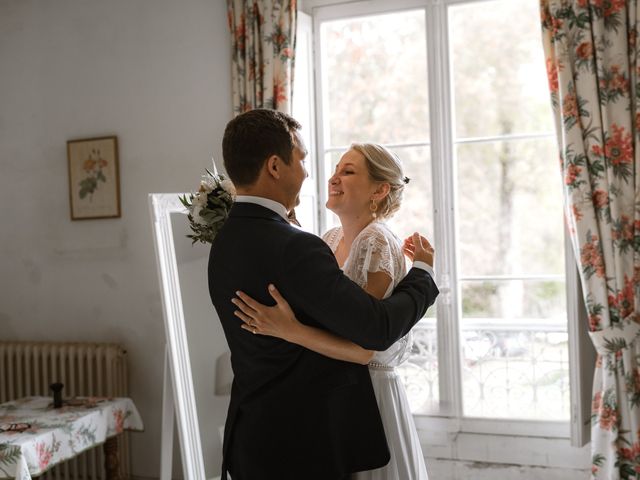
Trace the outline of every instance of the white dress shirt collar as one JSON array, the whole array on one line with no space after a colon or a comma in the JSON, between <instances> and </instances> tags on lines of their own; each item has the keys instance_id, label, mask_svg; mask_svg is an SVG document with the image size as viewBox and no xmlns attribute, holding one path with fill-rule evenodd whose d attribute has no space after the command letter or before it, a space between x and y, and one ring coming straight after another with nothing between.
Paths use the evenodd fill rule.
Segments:
<instances>
[{"instance_id":1,"label":"white dress shirt collar","mask_svg":"<svg viewBox=\"0 0 640 480\"><path fill-rule=\"evenodd\" d=\"M285 207L280 203L273 200L262 197L245 195L237 195L234 202L247 203L251 203L259 205L269 209L273 211L281 216L288 222L288 213Z\"/></svg>"}]
</instances>

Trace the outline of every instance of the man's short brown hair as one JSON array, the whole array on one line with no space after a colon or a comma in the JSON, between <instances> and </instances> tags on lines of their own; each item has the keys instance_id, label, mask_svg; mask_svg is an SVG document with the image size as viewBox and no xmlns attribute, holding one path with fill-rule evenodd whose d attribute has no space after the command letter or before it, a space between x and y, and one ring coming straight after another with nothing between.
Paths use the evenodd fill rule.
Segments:
<instances>
[{"instance_id":1,"label":"man's short brown hair","mask_svg":"<svg viewBox=\"0 0 640 480\"><path fill-rule=\"evenodd\" d=\"M273 155L278 155L287 165L291 162L293 149L295 145L292 134L302 127L295 119L288 115L274 110L264 109L255 109L239 115L228 123L225 130L222 144L224 165L227 172L233 183L238 186L245 186L255 184L265 160Z\"/></svg>"}]
</instances>

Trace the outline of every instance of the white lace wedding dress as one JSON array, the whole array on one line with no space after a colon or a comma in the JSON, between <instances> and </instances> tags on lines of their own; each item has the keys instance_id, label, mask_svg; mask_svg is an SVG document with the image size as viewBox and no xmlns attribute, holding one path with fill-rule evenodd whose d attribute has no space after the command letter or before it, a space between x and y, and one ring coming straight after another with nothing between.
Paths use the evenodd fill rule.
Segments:
<instances>
[{"instance_id":1,"label":"white lace wedding dress","mask_svg":"<svg viewBox=\"0 0 640 480\"><path fill-rule=\"evenodd\" d=\"M411 332L384 351L375 353L369 366L373 386L391 454L390 462L386 466L379 469L358 473L352 476L352 480L428 480L427 472L416 429L402 383L394 368L402 363L408 358L412 345L412 336ZM363 288L366 286L368 272L385 272L393 279L384 296L389 296L395 287L406 274L406 265L399 240L384 223L375 221L362 230L354 241L342 269L346 275ZM343 235L342 227L336 227L325 233L323 239L335 253Z\"/></svg>"}]
</instances>

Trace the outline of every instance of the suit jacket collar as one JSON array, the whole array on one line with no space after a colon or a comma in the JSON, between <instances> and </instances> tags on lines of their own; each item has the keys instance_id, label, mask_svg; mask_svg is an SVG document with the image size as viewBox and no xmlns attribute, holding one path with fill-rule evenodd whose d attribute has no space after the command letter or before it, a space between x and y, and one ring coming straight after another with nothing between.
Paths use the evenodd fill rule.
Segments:
<instances>
[{"instance_id":1,"label":"suit jacket collar","mask_svg":"<svg viewBox=\"0 0 640 480\"><path fill-rule=\"evenodd\" d=\"M244 217L270 219L281 222L289 225L288 221L284 219L281 215L270 209L257 204L245 202L238 202L233 204L229 213L229 217Z\"/></svg>"}]
</instances>

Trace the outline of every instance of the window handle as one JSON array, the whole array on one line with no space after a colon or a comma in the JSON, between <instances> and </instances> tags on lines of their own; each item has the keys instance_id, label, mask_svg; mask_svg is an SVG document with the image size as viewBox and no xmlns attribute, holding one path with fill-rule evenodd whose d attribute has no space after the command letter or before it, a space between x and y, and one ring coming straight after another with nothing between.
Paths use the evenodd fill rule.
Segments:
<instances>
[{"instance_id":1,"label":"window handle","mask_svg":"<svg viewBox=\"0 0 640 480\"><path fill-rule=\"evenodd\" d=\"M437 283L438 288L440 292L438 302L443 305L451 305L451 282L449 274L441 274L439 280Z\"/></svg>"}]
</instances>

